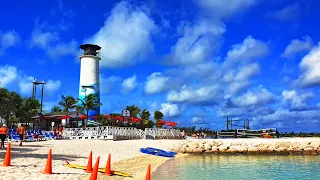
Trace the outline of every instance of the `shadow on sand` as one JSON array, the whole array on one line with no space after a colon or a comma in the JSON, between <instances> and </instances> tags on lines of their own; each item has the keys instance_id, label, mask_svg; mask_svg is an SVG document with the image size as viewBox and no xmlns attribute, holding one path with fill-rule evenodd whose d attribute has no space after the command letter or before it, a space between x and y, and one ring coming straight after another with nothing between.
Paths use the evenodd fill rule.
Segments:
<instances>
[{"instance_id":1,"label":"shadow on sand","mask_svg":"<svg viewBox=\"0 0 320 180\"><path fill-rule=\"evenodd\" d=\"M12 159L17 158L30 158L45 159L45 161L48 157L48 154L42 154L36 153L32 154L28 153L25 153L21 152L23 153L12 154L11 157ZM71 155L58 154L52 153L52 160L59 160L66 161L66 160L70 161L78 159L87 159L88 157L79 156Z\"/></svg>"}]
</instances>

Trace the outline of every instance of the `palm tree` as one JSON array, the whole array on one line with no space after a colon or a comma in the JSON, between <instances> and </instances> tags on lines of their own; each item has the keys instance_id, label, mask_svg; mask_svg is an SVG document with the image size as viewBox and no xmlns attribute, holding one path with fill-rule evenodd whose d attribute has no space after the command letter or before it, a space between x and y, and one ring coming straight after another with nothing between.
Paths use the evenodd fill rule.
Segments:
<instances>
[{"instance_id":1,"label":"palm tree","mask_svg":"<svg viewBox=\"0 0 320 180\"><path fill-rule=\"evenodd\" d=\"M10 113L8 112L10 112L12 108L11 104L12 105L11 101L10 92L5 88L0 88L0 116L2 117L6 117L4 118L8 119Z\"/></svg>"},{"instance_id":2,"label":"palm tree","mask_svg":"<svg viewBox=\"0 0 320 180\"><path fill-rule=\"evenodd\" d=\"M75 107L76 111L76 112L80 113L84 113L85 110L83 106L76 105L78 106Z\"/></svg>"},{"instance_id":3,"label":"palm tree","mask_svg":"<svg viewBox=\"0 0 320 180\"><path fill-rule=\"evenodd\" d=\"M61 107L55 105L51 110L51 112L62 112L62 111Z\"/></svg>"},{"instance_id":4,"label":"palm tree","mask_svg":"<svg viewBox=\"0 0 320 180\"><path fill-rule=\"evenodd\" d=\"M87 118L88 121L89 111L90 110L92 110L99 106L103 106L102 105L101 103L97 103L98 98L97 98L95 94L89 94L84 100L80 99L78 99L81 103L81 105L86 112ZM86 128L86 125L83 121L83 123L85 126Z\"/></svg>"},{"instance_id":5,"label":"palm tree","mask_svg":"<svg viewBox=\"0 0 320 180\"><path fill-rule=\"evenodd\" d=\"M29 123L31 119L31 117L35 116L40 110L41 106L40 102L36 99L32 98L25 98L22 103L21 110L20 108L21 114L21 119L25 120L27 124L28 123Z\"/></svg>"},{"instance_id":6,"label":"palm tree","mask_svg":"<svg viewBox=\"0 0 320 180\"><path fill-rule=\"evenodd\" d=\"M156 124L162 119L163 119L163 115L164 116L162 112L158 111L155 111L154 114L154 120Z\"/></svg>"},{"instance_id":7,"label":"palm tree","mask_svg":"<svg viewBox=\"0 0 320 180\"><path fill-rule=\"evenodd\" d=\"M77 104L77 100L73 97L69 95L67 96L62 95L61 97L61 101L59 103L60 106L63 107L63 112L69 112L70 109L72 109L76 108Z\"/></svg>"},{"instance_id":8,"label":"palm tree","mask_svg":"<svg viewBox=\"0 0 320 180\"><path fill-rule=\"evenodd\" d=\"M108 124L108 120L107 119L103 114L99 114L96 119L98 123L99 123L103 126L107 125Z\"/></svg>"},{"instance_id":9,"label":"palm tree","mask_svg":"<svg viewBox=\"0 0 320 180\"><path fill-rule=\"evenodd\" d=\"M131 117L135 117L135 119L140 112L140 110L137 106L133 105L130 105L132 106L128 106L127 105L126 110L129 110L130 111L130 115Z\"/></svg>"},{"instance_id":10,"label":"palm tree","mask_svg":"<svg viewBox=\"0 0 320 180\"><path fill-rule=\"evenodd\" d=\"M147 128L152 128L154 126L154 122L150 120L150 116L151 116L150 112L146 109L145 109L140 113L138 114L140 115L142 124Z\"/></svg>"}]
</instances>

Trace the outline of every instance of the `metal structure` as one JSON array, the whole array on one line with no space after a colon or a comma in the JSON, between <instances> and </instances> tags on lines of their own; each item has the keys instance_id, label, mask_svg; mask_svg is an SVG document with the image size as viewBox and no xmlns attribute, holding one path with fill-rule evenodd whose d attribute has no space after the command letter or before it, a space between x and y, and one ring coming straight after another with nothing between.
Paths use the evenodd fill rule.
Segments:
<instances>
[{"instance_id":1,"label":"metal structure","mask_svg":"<svg viewBox=\"0 0 320 180\"><path fill-rule=\"evenodd\" d=\"M227 116L226 125L226 129L229 130L229 126L230 126L232 131L233 126L240 127L244 129L250 129L249 123L249 119L239 119L235 120L229 119ZM243 121L244 124L242 125L235 124L234 122L240 122L238 121Z\"/></svg>"},{"instance_id":2,"label":"metal structure","mask_svg":"<svg viewBox=\"0 0 320 180\"><path fill-rule=\"evenodd\" d=\"M101 60L100 53L101 47L97 45L91 44L84 44L80 46L80 51L81 53L79 58L81 62L80 77L79 98L80 99L84 101L88 94L95 94L97 98L97 102L95 103L100 103L100 89L99 68L99 61ZM99 114L100 114L100 108L99 106L94 109L89 111L89 117L93 117ZM89 118L91 120L95 120L90 118Z\"/></svg>"},{"instance_id":3,"label":"metal structure","mask_svg":"<svg viewBox=\"0 0 320 180\"><path fill-rule=\"evenodd\" d=\"M101 126L99 127L77 128L65 128L63 132L63 136L68 139L111 139L115 140L128 139L144 139L148 138L167 139L182 139L181 135L180 130L174 129L160 129L146 128L143 132L143 130L132 127L117 127L105 126Z\"/></svg>"},{"instance_id":4,"label":"metal structure","mask_svg":"<svg viewBox=\"0 0 320 180\"><path fill-rule=\"evenodd\" d=\"M33 83L33 87L32 98L35 99L36 99L37 86L40 85L42 85L41 92L40 108L40 112L42 115L43 109L43 105L44 89L44 85L47 83L43 82L45 81L39 82L34 78ZM34 129L35 123L33 120L33 131Z\"/></svg>"},{"instance_id":5,"label":"metal structure","mask_svg":"<svg viewBox=\"0 0 320 180\"><path fill-rule=\"evenodd\" d=\"M263 134L264 131L268 133L270 136L275 137L277 134L277 129L275 128L268 128L264 129L253 130L245 129L236 129L235 131L223 132L222 131L218 132L217 133L217 138L260 138L264 135Z\"/></svg>"}]
</instances>

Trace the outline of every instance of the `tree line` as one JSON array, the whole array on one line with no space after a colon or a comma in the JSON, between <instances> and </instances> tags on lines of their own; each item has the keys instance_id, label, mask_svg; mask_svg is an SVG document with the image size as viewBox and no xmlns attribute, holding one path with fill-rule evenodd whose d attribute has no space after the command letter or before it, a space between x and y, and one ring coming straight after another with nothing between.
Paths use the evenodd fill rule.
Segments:
<instances>
[{"instance_id":1,"label":"tree line","mask_svg":"<svg viewBox=\"0 0 320 180\"><path fill-rule=\"evenodd\" d=\"M22 123L27 124L33 122L33 120L31 117L41 114L46 113L43 109L41 112L41 104L37 99L29 97L23 97L19 94L15 92L9 90L5 88L0 88L0 116L5 119L8 126L10 126L16 123ZM69 95L62 95L60 100L58 104L53 106L50 112L68 112L73 111L84 114L88 117L89 111L103 105L102 103L97 103L97 97L93 94L88 94L84 100L79 99ZM157 123L163 119L163 113L159 111L155 111L153 115L154 121L151 118L151 113L146 109L141 110L140 108L134 105L130 106L126 106L125 110L126 109L130 111L130 116L135 118L139 117L141 120L138 124L134 124L134 126L141 126L141 128L151 128L155 126L160 128L164 125ZM97 122L103 125L126 126L132 126L132 124L125 124L120 122L116 122L112 121L112 118L109 118L102 114L101 114L96 117ZM110 117L121 116L121 114L117 113L109 113Z\"/></svg>"}]
</instances>

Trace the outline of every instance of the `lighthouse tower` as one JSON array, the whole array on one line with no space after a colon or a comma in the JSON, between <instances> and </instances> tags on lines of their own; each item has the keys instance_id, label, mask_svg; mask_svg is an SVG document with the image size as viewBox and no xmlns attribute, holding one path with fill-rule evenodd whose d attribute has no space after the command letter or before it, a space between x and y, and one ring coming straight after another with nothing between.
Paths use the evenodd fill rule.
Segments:
<instances>
[{"instance_id":1,"label":"lighthouse tower","mask_svg":"<svg viewBox=\"0 0 320 180\"><path fill-rule=\"evenodd\" d=\"M91 44L82 44L84 45L80 45L81 52L80 57L79 56L81 62L80 77L79 98L80 99L84 101L86 97L90 94L95 94L98 100L97 103L100 103L100 92L99 71L99 61L101 60L100 53L101 47L97 45ZM89 116L92 117L96 115L100 114L100 107L96 107L95 111L94 109L89 111Z\"/></svg>"}]
</instances>

